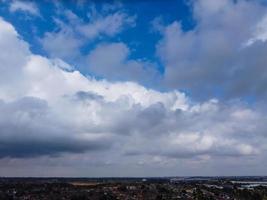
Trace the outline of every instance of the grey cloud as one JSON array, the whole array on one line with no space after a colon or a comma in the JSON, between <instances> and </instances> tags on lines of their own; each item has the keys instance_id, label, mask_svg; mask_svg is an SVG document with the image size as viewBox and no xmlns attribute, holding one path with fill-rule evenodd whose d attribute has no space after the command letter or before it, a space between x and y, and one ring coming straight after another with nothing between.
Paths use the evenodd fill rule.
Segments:
<instances>
[{"instance_id":1,"label":"grey cloud","mask_svg":"<svg viewBox=\"0 0 267 200\"><path fill-rule=\"evenodd\" d=\"M31 54L10 23L0 19L0 46L6 47L8 41L13 45L6 57L0 57L8 65L0 66L11 78L1 82L0 100L0 160L1 168L7 169L10 164L16 170L15 163L20 163L21 167L29 158L39 164L40 159L54 161L66 170L66 166L52 158L56 156L66 162L75 163L84 162L82 175L88 173L88 165L99 174L112 165L111 169L126 169L130 171L142 166L148 171L154 167L160 167L165 170L171 168L175 173L182 169L186 171L189 167L194 166L199 170L206 166L212 167L215 159L218 169L234 165L241 167L246 163L252 162L255 166L262 160L266 165L266 129L266 105L261 103L253 106L242 101L222 101L215 99L199 102L195 101L185 94L176 90L165 92L149 89L139 84L131 82L113 82L86 77L79 72L65 66L64 62L59 65L51 60L42 56ZM17 62L12 62L16 54L25 56L19 56ZM92 167L94 163L98 163L102 168ZM5 74L0 73L1 80L5 78ZM246 48L253 48L256 43ZM243 162L236 162L237 158ZM17 68L19 61L21 66ZM1 170L0 174L5 173Z\"/></svg>"},{"instance_id":2,"label":"grey cloud","mask_svg":"<svg viewBox=\"0 0 267 200\"><path fill-rule=\"evenodd\" d=\"M164 112L165 116L155 124L153 124L153 117L143 118L142 120L147 121L152 118L152 123L149 124L149 128L144 128L142 124L135 123L136 127L140 127L140 139L137 135L133 136L135 142L131 142L125 150L125 155L130 156L146 155L167 157L174 158L195 158L199 156L222 157L244 157L248 156L252 157L266 151L265 147L260 144L260 140L265 140L266 134L261 134L261 129L264 129L265 119L252 112L244 107L242 112L240 109L241 105L238 109L235 104L229 103L227 106L218 104L214 105L202 105L202 111L194 112L191 113L182 111L177 114L167 111ZM210 107L215 106L213 109ZM248 123L244 122L248 120Z\"/></svg>"},{"instance_id":3,"label":"grey cloud","mask_svg":"<svg viewBox=\"0 0 267 200\"><path fill-rule=\"evenodd\" d=\"M144 109L143 111L138 114L137 119L140 119L140 123L138 124L140 128L141 129L146 128L146 129L157 126L158 125L162 123L166 118L166 110L163 104L159 103L152 105L149 107Z\"/></svg>"},{"instance_id":4,"label":"grey cloud","mask_svg":"<svg viewBox=\"0 0 267 200\"><path fill-rule=\"evenodd\" d=\"M156 64L148 61L138 60L133 60L129 59L130 53L130 49L123 43L112 43L108 44L99 44L95 49L91 51L87 57L87 60L86 64L91 72L97 76L111 80L135 81L143 83L150 83L160 78L160 74L156 69Z\"/></svg>"},{"instance_id":5,"label":"grey cloud","mask_svg":"<svg viewBox=\"0 0 267 200\"><path fill-rule=\"evenodd\" d=\"M252 95L257 97L261 97L266 98L267 96L266 84L267 84L266 58L267 48L266 42L257 42L243 50L242 53L237 54L237 61L234 63L235 69L234 73L232 77L235 80L230 84L229 82L227 85L230 95L237 97L239 96Z\"/></svg>"},{"instance_id":6,"label":"grey cloud","mask_svg":"<svg viewBox=\"0 0 267 200\"><path fill-rule=\"evenodd\" d=\"M58 32L49 32L45 33L44 37L40 40L42 45L46 52L48 52L49 56L55 58L59 58L67 60L72 60L77 57L80 56L80 48L84 41L80 38L78 38L70 27L65 26Z\"/></svg>"},{"instance_id":7,"label":"grey cloud","mask_svg":"<svg viewBox=\"0 0 267 200\"><path fill-rule=\"evenodd\" d=\"M79 91L79 93L78 91L75 95L75 98L79 100L102 100L103 98L103 96L97 94L92 92Z\"/></svg>"},{"instance_id":8,"label":"grey cloud","mask_svg":"<svg viewBox=\"0 0 267 200\"><path fill-rule=\"evenodd\" d=\"M266 42L256 42L247 47L245 44L253 35L257 27L257 24L262 21L266 13L266 8L259 3L252 1L216 1L200 0L192 3L193 10L193 14L197 24L192 30L186 31L182 30L179 22L174 22L168 26L162 31L163 35L163 39L158 44L157 51L163 62L166 67L164 77L165 82L168 87L188 90L196 97L208 98L216 95L230 98L228 97L266 96L266 90L263 89L266 82L265 70L265 62Z\"/></svg>"},{"instance_id":9,"label":"grey cloud","mask_svg":"<svg viewBox=\"0 0 267 200\"><path fill-rule=\"evenodd\" d=\"M55 124L53 118L51 119L50 111L46 101L32 97L24 97L26 98L19 99L14 102L8 103L0 102L0 111L3 115L0 116L0 158L7 157L36 157L44 155L48 155L52 156L59 155L62 153L82 153L88 151L101 150L105 150L109 148L112 142L108 138L94 139L86 139L78 132L69 128L63 124Z\"/></svg>"},{"instance_id":10,"label":"grey cloud","mask_svg":"<svg viewBox=\"0 0 267 200\"><path fill-rule=\"evenodd\" d=\"M39 138L33 139L35 138L27 138L13 138L8 141L0 141L0 158L10 157L13 158L22 158L37 157L45 155L54 156L58 156L64 153L83 153L87 151L92 151L107 150L109 147L109 145L102 142L88 142L81 140L62 137L49 138L48 140L43 140ZM20 130L10 130L13 131L18 131L22 134L25 134L25 133ZM46 134L48 132L44 132L38 131L42 134ZM28 135L28 130L24 130L27 132ZM52 133L54 132L49 132Z\"/></svg>"}]
</instances>

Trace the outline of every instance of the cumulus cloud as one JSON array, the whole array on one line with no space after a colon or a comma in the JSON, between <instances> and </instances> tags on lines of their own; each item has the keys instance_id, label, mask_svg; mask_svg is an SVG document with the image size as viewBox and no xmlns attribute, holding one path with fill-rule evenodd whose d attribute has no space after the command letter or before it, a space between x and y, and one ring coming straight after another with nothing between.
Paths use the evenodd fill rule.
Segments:
<instances>
[{"instance_id":1,"label":"cumulus cloud","mask_svg":"<svg viewBox=\"0 0 267 200\"><path fill-rule=\"evenodd\" d=\"M91 51L87 57L86 63L90 71L96 75L102 77L107 77L112 80L125 80L143 82L151 82L159 78L159 74L156 68L156 64L152 63L148 61L137 60L133 60L129 59L130 53L130 49L123 43L111 43L107 44L99 44L95 49Z\"/></svg>"},{"instance_id":2,"label":"cumulus cloud","mask_svg":"<svg viewBox=\"0 0 267 200\"><path fill-rule=\"evenodd\" d=\"M214 95L222 95L226 97L241 97L254 96L266 97L266 90L262 89L266 85L265 64L265 57L263 52L266 52L266 41L264 24L265 24L266 7L255 1L233 1L231 0L223 1L200 0L192 2L193 17L196 22L195 27L187 31L183 30L180 22L175 21L161 29L163 37L157 46L157 53L165 66L165 84L171 87L185 89L190 91L197 97L210 97Z\"/></svg>"},{"instance_id":3,"label":"cumulus cloud","mask_svg":"<svg viewBox=\"0 0 267 200\"><path fill-rule=\"evenodd\" d=\"M80 32L81 33L89 39L95 38L104 35L109 36L113 36L118 33L123 29L124 25L127 25L134 26L135 22L135 17L131 17L124 13L118 12L114 13L104 17L100 16L98 16L95 20L93 16L93 20L92 22L87 24L81 25L77 27Z\"/></svg>"},{"instance_id":4,"label":"cumulus cloud","mask_svg":"<svg viewBox=\"0 0 267 200\"><path fill-rule=\"evenodd\" d=\"M8 42L11 48L6 48L6 56L0 57L2 63L1 68L5 73L1 73L0 96L0 127L1 131L0 140L1 158L39 157L44 155L53 156L68 153L101 152L102 163L109 162L108 157L114 154L113 162L138 162L147 157L158 160L171 159L184 159L222 157L245 157L261 155L266 151L266 118L262 110L250 108L241 102L230 102L226 105L214 99L201 103L194 102L183 93L178 91L162 92L146 88L134 82L111 82L104 80L97 80L91 77L86 77L79 72L69 68L62 67L63 61L56 61L30 53L27 43L22 40L12 25L2 19L0 19L0 43L1 49ZM7 80L3 81L7 73L11 77ZM14 55L18 55L15 63L13 58Z\"/></svg>"},{"instance_id":5,"label":"cumulus cloud","mask_svg":"<svg viewBox=\"0 0 267 200\"><path fill-rule=\"evenodd\" d=\"M46 155L55 156L63 152L83 152L87 150L100 150L109 148L110 142L108 138L103 135L97 134L91 134L83 133L76 137L75 131L70 129L68 130L64 125L54 124L54 118L50 118L51 114L46 101L31 97L25 97L9 103L1 102L0 109L2 113L7 113L1 116L0 122L1 132L0 158L7 157L32 157Z\"/></svg>"},{"instance_id":6,"label":"cumulus cloud","mask_svg":"<svg viewBox=\"0 0 267 200\"><path fill-rule=\"evenodd\" d=\"M10 3L10 7L9 8L11 12L15 12L19 11L31 14L31 15L40 16L40 14L39 10L37 6L34 2L29 1L25 1L15 0Z\"/></svg>"},{"instance_id":7,"label":"cumulus cloud","mask_svg":"<svg viewBox=\"0 0 267 200\"><path fill-rule=\"evenodd\" d=\"M66 18L67 22L62 21L64 20L55 19L58 29L52 32L46 32L41 40L40 40L43 47L48 53L50 57L63 59L72 63L75 62L80 68L84 68L98 77L102 78L106 78L111 81L115 80L128 81L136 81L140 83L150 84L160 77L156 64L146 60L143 58L134 60L129 58L131 54L131 49L123 42L113 42L108 43L102 42L97 44L94 49L86 53L81 53L81 48L85 45L91 42L99 39L103 39L103 41L120 33L127 27L134 27L136 18L135 16L131 16L121 10L121 4L115 4L112 6L109 4L104 4L102 9L99 12L93 5L88 15L88 21L83 20L70 10L64 10L63 17ZM58 10L62 10L59 6Z\"/></svg>"},{"instance_id":8,"label":"cumulus cloud","mask_svg":"<svg viewBox=\"0 0 267 200\"><path fill-rule=\"evenodd\" d=\"M51 32L47 32L41 40L40 39L41 43L50 56L54 57L58 57L62 59L69 60L79 57L80 53L80 49L83 45L91 42L102 37L112 37L119 33L127 27L131 27L135 25L135 16L129 16L127 13L116 10L113 10L109 12L105 11L99 11L92 7L91 11L88 15L88 20L86 21L83 19L79 18L76 14L69 10L64 10L58 6L59 14L66 20L64 21L57 18L56 17L55 22L57 25L57 29Z\"/></svg>"},{"instance_id":9,"label":"cumulus cloud","mask_svg":"<svg viewBox=\"0 0 267 200\"><path fill-rule=\"evenodd\" d=\"M53 58L59 58L69 60L71 60L79 56L80 56L80 48L83 43L82 39L76 36L76 34L71 27L69 27L62 23L58 21L58 24L62 24L60 26L60 30L56 32L47 32L45 33L43 38L40 40L42 45L46 52L48 52L49 56Z\"/></svg>"}]
</instances>

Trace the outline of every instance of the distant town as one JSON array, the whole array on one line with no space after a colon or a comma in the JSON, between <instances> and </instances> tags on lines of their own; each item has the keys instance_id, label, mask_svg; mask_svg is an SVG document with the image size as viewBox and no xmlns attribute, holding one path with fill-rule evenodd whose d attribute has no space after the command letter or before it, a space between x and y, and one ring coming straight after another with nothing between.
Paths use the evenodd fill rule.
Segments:
<instances>
[{"instance_id":1,"label":"distant town","mask_svg":"<svg viewBox=\"0 0 267 200\"><path fill-rule=\"evenodd\" d=\"M173 200L177 199L192 200L267 200L267 177L167 177L165 178L0 178L0 200L162 200Z\"/></svg>"}]
</instances>

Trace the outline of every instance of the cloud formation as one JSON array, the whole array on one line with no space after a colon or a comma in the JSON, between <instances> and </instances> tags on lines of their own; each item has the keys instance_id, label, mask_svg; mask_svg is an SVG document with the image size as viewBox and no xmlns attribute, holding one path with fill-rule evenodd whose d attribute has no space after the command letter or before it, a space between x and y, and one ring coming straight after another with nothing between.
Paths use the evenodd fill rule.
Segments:
<instances>
[{"instance_id":1,"label":"cloud formation","mask_svg":"<svg viewBox=\"0 0 267 200\"><path fill-rule=\"evenodd\" d=\"M266 97L266 91L264 88L267 80L265 70L266 57L263 52L266 52L266 31L264 27L266 20L266 7L261 5L259 1L231 1L233 0L220 1L200 0L192 2L192 12L196 23L195 27L188 31L184 31L180 22L176 21L166 26L161 31L163 37L157 46L157 52L161 59L165 67L165 84L171 87L183 89L191 91L195 97L201 96L200 92L205 96L211 97L218 94L227 97Z\"/></svg>"},{"instance_id":2,"label":"cloud formation","mask_svg":"<svg viewBox=\"0 0 267 200\"><path fill-rule=\"evenodd\" d=\"M45 33L43 38L40 39L42 46L51 58L59 58L76 64L80 69L84 69L94 76L107 79L111 81L117 80L124 81L135 81L144 84L150 84L161 77L157 67L157 63L148 61L144 57L137 60L129 59L133 50L129 48L127 44L123 42L111 42L107 40L119 34L126 28L132 28L135 26L136 16L132 16L122 9L122 5L120 3L114 4L103 4L100 9L96 9L95 6L91 6L91 10L87 14L88 20L86 21L78 16L70 10L65 10L58 5L58 11L66 21L56 18L55 22L58 28L54 31ZM89 52L81 52L81 49L87 44L92 43L99 40L103 42L97 43Z\"/></svg>"},{"instance_id":3,"label":"cloud formation","mask_svg":"<svg viewBox=\"0 0 267 200\"><path fill-rule=\"evenodd\" d=\"M156 79L160 77L159 73L156 69L156 64L148 61L139 60L135 60L129 59L130 53L130 49L123 43L111 43L105 44L106 43L97 45L95 49L88 54L85 62L89 69L94 75L102 77L108 77L109 80L137 81L141 83L146 82L146 83L155 81Z\"/></svg>"},{"instance_id":4,"label":"cloud formation","mask_svg":"<svg viewBox=\"0 0 267 200\"><path fill-rule=\"evenodd\" d=\"M10 10L12 12L19 12L17 11L23 12L36 16L40 16L40 14L39 10L37 6L34 2L29 1L25 1L15 0L10 3L9 11Z\"/></svg>"},{"instance_id":5,"label":"cloud formation","mask_svg":"<svg viewBox=\"0 0 267 200\"><path fill-rule=\"evenodd\" d=\"M163 18L154 19L154 25L163 36L157 46L157 53L165 67L164 74L159 75L155 63L145 59L135 59L131 57L132 49L123 41L99 42L84 55L80 52L84 43L104 38L112 38L126 28L135 26L136 16L132 16L118 9L121 5L104 4L100 13L93 6L86 21L71 11L57 7L63 17L55 20L58 29L45 33L40 42L48 53L48 57L35 54L30 50L30 46L18 33L12 24L0 18L0 48L5 50L0 55L0 176L9 174L16 175L20 173L25 175L43 172L43 168L52 170L43 175L53 176L76 175L126 176L131 175L140 176L159 175L193 175L190 173L212 175L230 175L229 168L235 173L252 174L266 173L266 136L267 124L265 99L267 79L265 71L266 55L266 8L257 2L247 1L224 1L200 0L191 3L196 24L192 30L183 30L180 22L176 21L168 25L162 24ZM161 91L146 87L140 84L154 81L155 77L159 81L161 77L169 90ZM83 64L93 75L85 75L65 60L83 60L78 64ZM242 97L256 96L256 103L251 103ZM37 172L29 171L29 166L34 166ZM197 100L199 96L203 97L201 102ZM186 93L176 88L186 89ZM219 98L213 98L219 93Z\"/></svg>"},{"instance_id":6,"label":"cloud formation","mask_svg":"<svg viewBox=\"0 0 267 200\"><path fill-rule=\"evenodd\" d=\"M80 72L62 67L63 61L59 62L31 53L27 43L21 39L12 25L2 19L0 19L0 47L6 49L6 56L1 55L0 60L6 65L1 65L1 80L0 127L1 131L0 140L1 158L37 157L43 155L52 156L67 153L102 152L103 158L115 152L118 161L128 159L150 157L154 159L161 159L168 158L172 159L197 158L205 157L207 159L214 157L245 157L261 155L266 152L266 118L261 110L250 108L242 102L230 102L224 105L214 98L202 103L195 102L179 91L161 92L146 88L136 83L130 82L111 82L83 76ZM16 55L16 62L11 58Z\"/></svg>"},{"instance_id":7,"label":"cloud formation","mask_svg":"<svg viewBox=\"0 0 267 200\"><path fill-rule=\"evenodd\" d=\"M70 10L66 10L62 8L58 4L58 13L66 20L64 21L58 18L55 18L55 22L57 25L57 29L51 32L46 32L43 38L41 38L41 43L43 47L48 53L52 57L56 57L67 60L76 59L81 55L80 48L86 44L103 37L112 37L119 33L127 27L131 27L135 25L135 16L129 16L127 13L116 10L112 10L112 12L106 12L107 6L105 3L100 13L93 5L91 11L87 15L88 17L86 21L78 16ZM63 49L62 44L65 44Z\"/></svg>"}]
</instances>

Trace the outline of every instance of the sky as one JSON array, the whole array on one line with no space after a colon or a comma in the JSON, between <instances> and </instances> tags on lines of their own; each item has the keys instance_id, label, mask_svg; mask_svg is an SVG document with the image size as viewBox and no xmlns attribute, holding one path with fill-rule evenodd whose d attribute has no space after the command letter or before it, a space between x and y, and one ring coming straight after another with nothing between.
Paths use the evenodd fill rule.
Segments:
<instances>
[{"instance_id":1,"label":"sky","mask_svg":"<svg viewBox=\"0 0 267 200\"><path fill-rule=\"evenodd\" d=\"M182 176L217 176L266 175L267 159L267 55L267 2L263 0L126 0L59 1L45 0L40 1L0 0L0 176L37 177L119 177Z\"/></svg>"}]
</instances>

